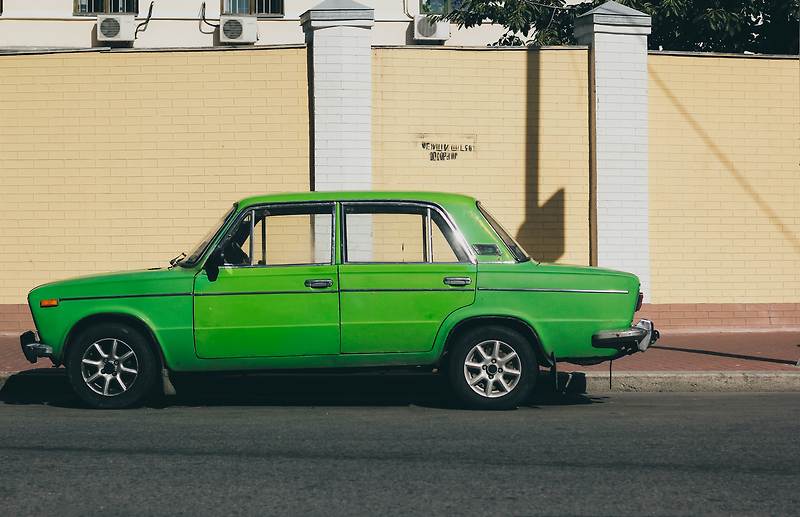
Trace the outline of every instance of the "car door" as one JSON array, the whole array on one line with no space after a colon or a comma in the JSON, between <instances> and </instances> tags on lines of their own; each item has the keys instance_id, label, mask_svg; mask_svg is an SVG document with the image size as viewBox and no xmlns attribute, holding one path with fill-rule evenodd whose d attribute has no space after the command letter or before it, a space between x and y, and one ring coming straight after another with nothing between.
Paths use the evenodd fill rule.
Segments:
<instances>
[{"instance_id":1,"label":"car door","mask_svg":"<svg viewBox=\"0 0 800 517\"><path fill-rule=\"evenodd\" d=\"M194 331L197 356L206 358L305 356L338 354L340 346L338 282L333 250L335 220L333 203L281 204L254 208L242 213L221 250L223 262L213 280L205 270L196 276L194 293Z\"/></svg>"},{"instance_id":2,"label":"car door","mask_svg":"<svg viewBox=\"0 0 800 517\"><path fill-rule=\"evenodd\" d=\"M421 203L387 202L351 202L342 204L342 222L343 262L340 266L341 350L343 354L417 352L430 350L443 320L452 312L473 302L475 297L476 267L468 248L450 219L437 207Z\"/></svg>"}]
</instances>

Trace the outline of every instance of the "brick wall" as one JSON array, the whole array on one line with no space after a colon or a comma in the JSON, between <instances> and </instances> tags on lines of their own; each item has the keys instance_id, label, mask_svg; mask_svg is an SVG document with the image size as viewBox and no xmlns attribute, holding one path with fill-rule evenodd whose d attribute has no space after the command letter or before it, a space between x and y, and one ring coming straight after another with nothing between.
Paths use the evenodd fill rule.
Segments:
<instances>
[{"instance_id":1,"label":"brick wall","mask_svg":"<svg viewBox=\"0 0 800 517\"><path fill-rule=\"evenodd\" d=\"M730 311L740 318L758 303L795 304L800 300L800 156L800 89L797 60L746 56L735 57L651 54L649 60L650 108L650 226L653 304L740 304ZM800 313L794 304L795 316Z\"/></svg>"},{"instance_id":2,"label":"brick wall","mask_svg":"<svg viewBox=\"0 0 800 517\"><path fill-rule=\"evenodd\" d=\"M0 304L23 304L27 291L37 284L81 274L163 265L181 251L190 249L234 201L247 195L284 191L303 191L309 188L308 100L305 47L252 50L184 52L99 52L0 56L0 221L0 263Z\"/></svg>"},{"instance_id":3,"label":"brick wall","mask_svg":"<svg viewBox=\"0 0 800 517\"><path fill-rule=\"evenodd\" d=\"M531 50L509 49L462 50L456 49L374 48L373 77L373 171L376 190L419 189L465 193L479 198L537 259L583 264L589 261L588 194L589 137L588 128L588 50L581 48ZM472 146L439 151L438 160L431 162L431 151L422 147L425 143Z\"/></svg>"},{"instance_id":4,"label":"brick wall","mask_svg":"<svg viewBox=\"0 0 800 517\"><path fill-rule=\"evenodd\" d=\"M653 320L660 331L674 332L716 329L735 331L759 329L797 329L800 325L800 303L752 304L718 303L679 303L677 304L644 304L640 312L636 314L636 319L645 318Z\"/></svg>"}]
</instances>

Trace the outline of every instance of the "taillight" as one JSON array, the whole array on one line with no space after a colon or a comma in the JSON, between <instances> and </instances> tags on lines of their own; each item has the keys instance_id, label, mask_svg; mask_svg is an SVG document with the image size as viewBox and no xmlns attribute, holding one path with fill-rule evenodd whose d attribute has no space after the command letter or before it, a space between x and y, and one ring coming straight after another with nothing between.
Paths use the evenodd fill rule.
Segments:
<instances>
[{"instance_id":1,"label":"taillight","mask_svg":"<svg viewBox=\"0 0 800 517\"><path fill-rule=\"evenodd\" d=\"M639 292L636 306L635 311L639 311L641 309L643 301L643 293Z\"/></svg>"}]
</instances>

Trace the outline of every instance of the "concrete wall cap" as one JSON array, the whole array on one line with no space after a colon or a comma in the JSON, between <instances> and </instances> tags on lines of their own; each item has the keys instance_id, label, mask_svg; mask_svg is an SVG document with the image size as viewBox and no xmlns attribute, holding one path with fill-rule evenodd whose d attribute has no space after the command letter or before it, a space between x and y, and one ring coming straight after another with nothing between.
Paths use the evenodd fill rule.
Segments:
<instances>
[{"instance_id":1,"label":"concrete wall cap","mask_svg":"<svg viewBox=\"0 0 800 517\"><path fill-rule=\"evenodd\" d=\"M622 34L630 32L637 34L650 34L651 17L647 14L611 1L581 15L576 19L574 31L576 35L584 35L591 32L610 32ZM606 30L597 30L598 27L604 27Z\"/></svg>"},{"instance_id":2,"label":"concrete wall cap","mask_svg":"<svg viewBox=\"0 0 800 517\"><path fill-rule=\"evenodd\" d=\"M594 15L607 15L629 17L645 17L650 18L650 16L645 13L624 5L612 0L601 5L577 17L579 19L586 17L590 17Z\"/></svg>"},{"instance_id":3,"label":"concrete wall cap","mask_svg":"<svg viewBox=\"0 0 800 517\"><path fill-rule=\"evenodd\" d=\"M368 7L351 0L325 0L324 2L306 11L300 17L300 22L304 26L310 23L319 22L323 22L328 26L335 25L331 22L341 22L342 25L371 25L374 21L374 9Z\"/></svg>"}]
</instances>

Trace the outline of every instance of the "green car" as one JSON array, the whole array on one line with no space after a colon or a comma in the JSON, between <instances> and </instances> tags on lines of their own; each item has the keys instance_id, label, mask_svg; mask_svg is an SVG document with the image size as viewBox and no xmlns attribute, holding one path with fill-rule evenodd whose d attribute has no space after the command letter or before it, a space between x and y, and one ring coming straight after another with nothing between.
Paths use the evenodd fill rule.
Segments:
<instances>
[{"instance_id":1,"label":"green car","mask_svg":"<svg viewBox=\"0 0 800 517\"><path fill-rule=\"evenodd\" d=\"M22 353L33 363L41 356L65 367L71 384L82 401L97 408L121 408L137 404L160 387L170 390L169 372L240 371L377 367L425 367L445 374L461 403L474 408L499 409L515 407L531 393L541 367L554 369L557 361L591 365L644 350L659 337L650 320L630 326L642 300L636 275L591 267L542 264L535 262L475 199L461 195L411 192L315 192L250 197L235 204L189 254L172 260L169 267L88 276L42 285L27 296L37 329L21 335Z\"/></svg>"}]
</instances>

